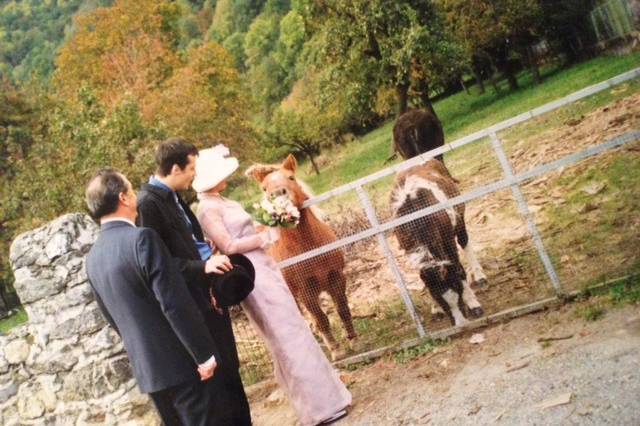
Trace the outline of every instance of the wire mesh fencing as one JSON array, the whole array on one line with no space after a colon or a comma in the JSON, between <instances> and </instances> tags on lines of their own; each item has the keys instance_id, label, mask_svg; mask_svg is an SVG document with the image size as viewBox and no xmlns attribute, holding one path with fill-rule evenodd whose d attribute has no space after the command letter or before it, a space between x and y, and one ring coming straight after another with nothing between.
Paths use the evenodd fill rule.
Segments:
<instances>
[{"instance_id":1,"label":"wire mesh fencing","mask_svg":"<svg viewBox=\"0 0 640 426\"><path fill-rule=\"evenodd\" d=\"M640 273L640 131L640 95L631 96L590 113L584 99L616 89L618 85L640 76L639 68L381 171L305 201L303 207L325 226L311 227L297 236L299 241L288 241L289 255L280 258L278 264L300 309L329 358L357 360L417 338L443 336L470 322L515 315L541 303L602 280ZM245 383L250 384L267 377L272 369L268 352L240 310L234 311L234 323ZM445 168L431 158L443 152Z\"/></svg>"}]
</instances>

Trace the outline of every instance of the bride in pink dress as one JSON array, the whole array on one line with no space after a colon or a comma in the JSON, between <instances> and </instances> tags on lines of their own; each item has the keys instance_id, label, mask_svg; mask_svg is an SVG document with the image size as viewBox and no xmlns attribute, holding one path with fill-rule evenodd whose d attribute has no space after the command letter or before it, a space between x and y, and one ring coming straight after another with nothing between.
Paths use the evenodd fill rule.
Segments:
<instances>
[{"instance_id":1,"label":"bride in pink dress","mask_svg":"<svg viewBox=\"0 0 640 426\"><path fill-rule=\"evenodd\" d=\"M303 426L330 423L346 415L346 409L353 399L322 351L301 314L293 297L281 273L273 259L263 250L277 241L277 234L272 231L256 232L252 219L239 203L225 198L220 194L226 187L226 180L238 167L238 160L230 156L227 148L218 144L217 147L200 151L196 164L196 176L192 186L198 193L199 202L197 216L206 237L212 241L216 248L226 255L241 253L250 259L255 269L255 289L241 304L254 327L264 340L272 355L276 380L288 396Z\"/></svg>"}]
</instances>

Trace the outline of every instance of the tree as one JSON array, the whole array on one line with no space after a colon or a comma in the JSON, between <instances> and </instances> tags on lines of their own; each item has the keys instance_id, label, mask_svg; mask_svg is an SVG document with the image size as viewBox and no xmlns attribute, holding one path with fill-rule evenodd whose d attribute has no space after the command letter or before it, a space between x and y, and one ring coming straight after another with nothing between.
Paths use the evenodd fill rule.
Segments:
<instances>
[{"instance_id":1,"label":"tree","mask_svg":"<svg viewBox=\"0 0 640 426\"><path fill-rule=\"evenodd\" d=\"M475 1L455 0L440 0L440 5L445 14L449 32L455 36L459 44L464 47L467 55L471 60L476 80L481 83L483 74L492 75L494 66L502 71L512 90L517 89L518 85L515 75L514 54L529 64L535 79L539 82L539 74L536 61L532 51L532 44L540 37L541 11L538 0L479 0ZM494 87L498 92L498 85L492 80Z\"/></svg>"},{"instance_id":2,"label":"tree","mask_svg":"<svg viewBox=\"0 0 640 426\"><path fill-rule=\"evenodd\" d=\"M177 5L164 1L142 0L118 0L111 8L99 8L93 13L78 17L75 23L77 30L60 52L56 62L55 84L64 99L70 99L76 94L78 87L87 86L94 90L99 100L112 109L126 98L132 98L140 105L143 115L149 118L145 107L155 95L158 89L180 63L179 58L175 51L179 39L176 27L180 9Z\"/></svg>"},{"instance_id":3,"label":"tree","mask_svg":"<svg viewBox=\"0 0 640 426\"><path fill-rule=\"evenodd\" d=\"M231 55L215 42L209 42L187 51L187 63L176 71L163 85L154 102L149 108L149 113L159 122L166 133L182 135L205 146L222 141L242 156L253 149L253 137L246 113L250 108Z\"/></svg>"},{"instance_id":4,"label":"tree","mask_svg":"<svg viewBox=\"0 0 640 426\"><path fill-rule=\"evenodd\" d=\"M442 19L430 0L405 0L401 1L381 0L359 0L353 1L335 0L321 3L307 3L299 6L305 13L306 21L324 19L318 30L326 33L325 43L321 48L324 54L320 59L334 65L336 74L355 76L360 83L373 86L370 92L375 94L378 87L390 86L396 89L400 114L407 110L409 102L409 89L414 86L422 89L421 101L425 107L432 108L429 93L429 86L448 79L452 71L459 74L461 56L457 47L444 31ZM373 81L367 79L373 75Z\"/></svg>"}]
</instances>

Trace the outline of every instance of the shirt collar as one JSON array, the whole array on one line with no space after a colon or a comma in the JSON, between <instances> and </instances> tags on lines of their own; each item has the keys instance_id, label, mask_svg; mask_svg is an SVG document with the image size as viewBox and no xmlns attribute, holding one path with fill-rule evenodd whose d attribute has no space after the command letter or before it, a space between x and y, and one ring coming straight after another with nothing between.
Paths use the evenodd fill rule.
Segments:
<instances>
[{"instance_id":1,"label":"shirt collar","mask_svg":"<svg viewBox=\"0 0 640 426\"><path fill-rule=\"evenodd\" d=\"M103 225L107 223L112 222L118 221L125 222L129 224L134 227L137 226L132 221L126 218L122 217L116 217L114 218L104 219L100 221L100 224Z\"/></svg>"},{"instance_id":2,"label":"shirt collar","mask_svg":"<svg viewBox=\"0 0 640 426\"><path fill-rule=\"evenodd\" d=\"M155 176L151 176L148 182L149 184L162 189L170 193L176 194L175 193L171 188L161 181Z\"/></svg>"}]
</instances>

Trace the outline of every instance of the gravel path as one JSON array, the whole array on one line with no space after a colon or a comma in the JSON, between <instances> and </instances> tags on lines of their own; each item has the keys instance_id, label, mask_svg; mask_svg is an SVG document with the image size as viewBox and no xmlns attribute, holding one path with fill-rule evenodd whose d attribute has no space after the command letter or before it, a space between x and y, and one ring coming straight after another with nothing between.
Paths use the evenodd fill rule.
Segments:
<instances>
[{"instance_id":1,"label":"gravel path","mask_svg":"<svg viewBox=\"0 0 640 426\"><path fill-rule=\"evenodd\" d=\"M594 322L586 322L578 313L597 301L591 301L565 306L559 310L525 317L480 331L485 339L481 344L469 344L470 335L460 337L433 352L403 364L389 357L343 375L354 397L354 404L348 417L334 424L338 426L357 425L472 425L499 424L506 425L640 425L640 306L608 308L604 317ZM295 414L279 391L252 396L252 408L255 425L296 425ZM538 338L564 338L541 344Z\"/></svg>"}]
</instances>

